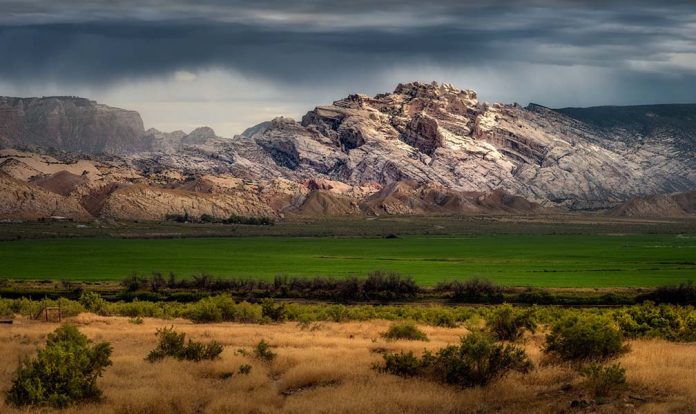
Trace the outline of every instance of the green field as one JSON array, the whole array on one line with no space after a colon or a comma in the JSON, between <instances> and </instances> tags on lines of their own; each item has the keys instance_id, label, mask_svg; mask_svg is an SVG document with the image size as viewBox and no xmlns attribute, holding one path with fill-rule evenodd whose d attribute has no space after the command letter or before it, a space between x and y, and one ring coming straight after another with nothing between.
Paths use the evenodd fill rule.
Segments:
<instances>
[{"instance_id":1,"label":"green field","mask_svg":"<svg viewBox=\"0 0 696 414\"><path fill-rule=\"evenodd\" d=\"M277 274L310 276L323 275L329 276L362 275L374 270L387 270L413 276L419 283L430 285L442 280L463 279L480 276L505 285L555 287L617 287L654 286L696 279L696 236L672 235L481 235L474 236L441 237L415 236L395 239L373 238L311 238L289 237L182 239L147 240L143 239L94 239L26 240L0 242L0 278L20 279L120 280L132 272L147 274L153 271L174 272L182 278L202 271L220 277L247 277L270 278Z\"/></svg>"}]
</instances>

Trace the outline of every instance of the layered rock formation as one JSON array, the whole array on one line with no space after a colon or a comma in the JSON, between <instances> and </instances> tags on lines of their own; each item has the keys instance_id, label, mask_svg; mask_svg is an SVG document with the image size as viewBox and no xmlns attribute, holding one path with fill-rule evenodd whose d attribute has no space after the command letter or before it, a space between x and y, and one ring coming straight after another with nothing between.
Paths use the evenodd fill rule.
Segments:
<instances>
[{"instance_id":1,"label":"layered rock formation","mask_svg":"<svg viewBox=\"0 0 696 414\"><path fill-rule=\"evenodd\" d=\"M15 179L0 171L0 219L5 220L32 220L52 217L69 218L77 220L87 220L91 218L90 214L83 208L77 200L64 197Z\"/></svg>"},{"instance_id":2,"label":"layered rock formation","mask_svg":"<svg viewBox=\"0 0 696 414\"><path fill-rule=\"evenodd\" d=\"M202 127L189 133L143 130L139 115L77 98L52 98L34 99L0 98L0 146L39 148L33 152L0 151L0 169L28 188L73 200L95 217L122 219L160 220L168 214L211 215L305 215L527 213L546 208L579 210L612 208L639 196L686 191L696 189L695 118L684 108L668 117L662 108L656 117L631 108L633 121L621 127L623 117L607 124L595 122L596 112L551 109L534 104L527 106L480 103L475 92L446 85L414 83L398 85L394 92L371 97L357 94L313 109L298 121L281 117L252 127L233 139L219 138L211 128ZM64 151L45 152L48 147Z\"/></svg>"},{"instance_id":3,"label":"layered rock formation","mask_svg":"<svg viewBox=\"0 0 696 414\"><path fill-rule=\"evenodd\" d=\"M481 104L473 91L458 90L449 85L411 83L398 86L393 93L374 96L354 95L308 112L301 122L280 118L254 132L252 139L272 162L259 155L257 147L230 145L235 155L267 166L272 173L292 177L321 176L355 185L375 182L384 185L404 180L439 185L454 191L467 192L502 191L521 196L537 203L579 209L607 208L638 194L649 194L696 188L696 174L693 153L688 146L674 144L691 138L680 136L667 141L637 148L601 129L537 105L524 108L515 105Z\"/></svg>"}]
</instances>

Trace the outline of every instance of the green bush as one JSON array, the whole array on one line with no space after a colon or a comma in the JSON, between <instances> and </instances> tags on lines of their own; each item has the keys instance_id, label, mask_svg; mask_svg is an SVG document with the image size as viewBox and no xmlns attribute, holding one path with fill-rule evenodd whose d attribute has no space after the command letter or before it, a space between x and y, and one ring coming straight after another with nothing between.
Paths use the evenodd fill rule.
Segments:
<instances>
[{"instance_id":1,"label":"green bush","mask_svg":"<svg viewBox=\"0 0 696 414\"><path fill-rule=\"evenodd\" d=\"M14 317L14 312L12 308L12 301L7 299L1 299L0 297L0 318L13 319Z\"/></svg>"},{"instance_id":2,"label":"green bush","mask_svg":"<svg viewBox=\"0 0 696 414\"><path fill-rule=\"evenodd\" d=\"M188 343L185 342L185 333L176 333L173 327L158 329L155 335L159 338L159 342L156 348L150 352L146 358L147 362L155 362L163 359L167 357L172 357L181 360L199 361L204 360L211 360L218 359L223 350L223 346L219 343L215 341L205 344L195 342L189 339Z\"/></svg>"},{"instance_id":3,"label":"green bush","mask_svg":"<svg viewBox=\"0 0 696 414\"><path fill-rule=\"evenodd\" d=\"M287 315L287 312L284 304L277 304L274 300L270 299L264 299L261 304L262 308L262 317L267 318L275 322L281 322L285 320Z\"/></svg>"},{"instance_id":4,"label":"green bush","mask_svg":"<svg viewBox=\"0 0 696 414\"><path fill-rule=\"evenodd\" d=\"M55 301L49 301L49 306L58 306L60 309L62 317L71 317L76 316L86 311L86 309L77 301L75 301L64 298L61 297Z\"/></svg>"},{"instance_id":5,"label":"green bush","mask_svg":"<svg viewBox=\"0 0 696 414\"><path fill-rule=\"evenodd\" d=\"M632 338L649 337L660 337L672 340L676 340L680 337L683 325L682 318L679 311L680 307L665 305L655 305L651 302L647 302L639 306L633 306L624 308L615 312L614 318L625 335Z\"/></svg>"},{"instance_id":6,"label":"green bush","mask_svg":"<svg viewBox=\"0 0 696 414\"><path fill-rule=\"evenodd\" d=\"M375 368L381 371L400 376L413 376L424 375L424 371L428 366L430 359L429 357L421 358L416 357L412 351L406 353L402 352L396 353L387 353L383 354L384 362L383 366L376 365Z\"/></svg>"},{"instance_id":7,"label":"green bush","mask_svg":"<svg viewBox=\"0 0 696 414\"><path fill-rule=\"evenodd\" d=\"M433 363L435 375L445 382L463 387L481 386L507 375L511 371L526 373L532 369L532 364L528 357L523 349L513 345L496 343L492 338L480 333L472 333L462 338L459 346L449 346L440 350L435 357Z\"/></svg>"},{"instance_id":8,"label":"green bush","mask_svg":"<svg viewBox=\"0 0 696 414\"><path fill-rule=\"evenodd\" d=\"M582 368L581 375L586 378L586 384L595 397L606 397L613 393L624 389L626 385L625 369L620 366L620 364L616 364L609 366L603 366L600 364L594 363Z\"/></svg>"},{"instance_id":9,"label":"green bush","mask_svg":"<svg viewBox=\"0 0 696 414\"><path fill-rule=\"evenodd\" d=\"M433 326L449 328L457 328L458 324L456 317L453 313L444 311L439 312L435 312L430 316L426 318L426 321Z\"/></svg>"},{"instance_id":10,"label":"green bush","mask_svg":"<svg viewBox=\"0 0 696 414\"><path fill-rule=\"evenodd\" d=\"M244 302L237 304L231 296L227 295L220 295L202 299L199 301L188 305L186 310L183 315L196 323L212 323L225 321L248 322L259 322L262 318L262 311L260 306L251 304Z\"/></svg>"},{"instance_id":11,"label":"green bush","mask_svg":"<svg viewBox=\"0 0 696 414\"><path fill-rule=\"evenodd\" d=\"M404 321L402 322L398 322L392 323L386 332L382 333L383 337L388 340L410 340L427 341L429 340L426 334L419 329L413 321Z\"/></svg>"},{"instance_id":12,"label":"green bush","mask_svg":"<svg viewBox=\"0 0 696 414\"><path fill-rule=\"evenodd\" d=\"M525 330L533 332L536 328L536 323L533 318L531 310L527 309L522 311L518 310L507 304L499 307L487 320L487 327L491 334L498 340L511 341L516 341L522 336Z\"/></svg>"},{"instance_id":13,"label":"green bush","mask_svg":"<svg viewBox=\"0 0 696 414\"><path fill-rule=\"evenodd\" d=\"M616 356L625 351L622 332L617 328L611 319L604 317L592 315L582 315L572 314L554 324L551 331L546 338L545 352L559 357L564 360L575 360L604 359Z\"/></svg>"},{"instance_id":14,"label":"green bush","mask_svg":"<svg viewBox=\"0 0 696 414\"><path fill-rule=\"evenodd\" d=\"M79 303L88 311L93 313L102 315L106 314L107 303L99 294L95 292L86 291L81 294L79 299Z\"/></svg>"},{"instance_id":15,"label":"green bush","mask_svg":"<svg viewBox=\"0 0 696 414\"><path fill-rule=\"evenodd\" d=\"M36 358L22 361L7 396L7 402L18 406L33 405L49 405L53 407L65 407L78 402L96 399L102 395L97 385L97 379L111 363L110 358L113 349L109 343L103 342L94 344L75 327L70 325L63 325L48 335L45 349L39 349Z\"/></svg>"},{"instance_id":16,"label":"green bush","mask_svg":"<svg viewBox=\"0 0 696 414\"><path fill-rule=\"evenodd\" d=\"M257 305L244 301L236 304L236 312L234 321L242 323L259 323L262 319L262 313L261 308Z\"/></svg>"},{"instance_id":17,"label":"green bush","mask_svg":"<svg viewBox=\"0 0 696 414\"><path fill-rule=\"evenodd\" d=\"M185 316L195 323L210 323L221 322L223 319L222 310L217 305L213 298L205 298L191 305L187 311Z\"/></svg>"},{"instance_id":18,"label":"green bush","mask_svg":"<svg viewBox=\"0 0 696 414\"><path fill-rule=\"evenodd\" d=\"M261 340L254 348L254 356L258 359L268 362L272 361L277 355L271 351L271 347L265 340Z\"/></svg>"},{"instance_id":19,"label":"green bush","mask_svg":"<svg viewBox=\"0 0 696 414\"><path fill-rule=\"evenodd\" d=\"M533 368L532 364L524 350L514 345L497 343L490 337L481 333L472 333L462 338L459 346L451 345L441 349L434 355L426 350L420 359L416 357L411 352L397 354L387 353L383 356L385 364L376 368L386 372L403 376L423 376L445 383L462 387L482 386L503 377L512 371L527 373Z\"/></svg>"},{"instance_id":20,"label":"green bush","mask_svg":"<svg viewBox=\"0 0 696 414\"><path fill-rule=\"evenodd\" d=\"M211 323L225 321L234 321L236 313L236 303L229 295L221 295L219 296L205 298L191 305L188 310L186 316L194 322L199 323Z\"/></svg>"},{"instance_id":21,"label":"green bush","mask_svg":"<svg viewBox=\"0 0 696 414\"><path fill-rule=\"evenodd\" d=\"M684 330L682 334L680 339L686 341L692 341L690 342L696 341L696 310L691 310L684 318Z\"/></svg>"}]
</instances>

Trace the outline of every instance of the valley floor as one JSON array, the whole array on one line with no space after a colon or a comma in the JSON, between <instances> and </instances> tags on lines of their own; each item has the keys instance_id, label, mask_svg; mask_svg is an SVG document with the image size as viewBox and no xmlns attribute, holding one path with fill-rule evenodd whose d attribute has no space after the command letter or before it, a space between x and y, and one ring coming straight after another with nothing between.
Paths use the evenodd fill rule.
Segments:
<instances>
[{"instance_id":1,"label":"valley floor","mask_svg":"<svg viewBox=\"0 0 696 414\"><path fill-rule=\"evenodd\" d=\"M696 232L679 234L658 234L645 232L641 234L628 233L578 234L521 234L417 235L386 237L249 237L154 239L128 239L116 238L0 241L0 278L24 280L119 281L134 273L147 276L153 272L174 273L181 279L201 273L223 278L253 278L271 281L275 275L345 277L351 275L363 276L373 271L382 270L413 277L418 284L432 286L442 281L481 277L505 286L528 286L558 288L601 288L646 287L675 284L696 278Z\"/></svg>"},{"instance_id":2,"label":"valley floor","mask_svg":"<svg viewBox=\"0 0 696 414\"><path fill-rule=\"evenodd\" d=\"M418 379L406 379L377 372L370 367L381 360L380 350L412 350L418 353L425 348L434 350L455 342L468 332L463 328L420 327L429 335L430 342L386 342L380 335L390 324L385 321L334 323L323 322L302 326L295 323L263 325L230 323L195 325L183 320L168 321L147 318L141 325L134 325L125 318L83 314L70 320L89 338L111 342L114 348L112 357L113 365L98 382L105 395L102 402L60 411L66 413L287 413L511 413L603 412L608 413L688 413L696 411L696 343L672 343L660 340L639 340L630 342L630 352L618 359L627 372L628 390L603 401L593 401L576 370L567 365L545 364L542 352L544 333L526 336L524 346L537 367L529 375L514 374L486 387L462 390ZM13 325L0 325L0 393L8 389L19 358L32 353L58 325L18 318ZM155 329L171 324L197 341L217 340L226 346L220 360L198 363L169 360L152 364L143 359L156 344ZM249 350L262 339L268 340L277 356L272 363L262 362L239 353L239 349ZM252 369L248 375L238 374L238 366L251 363ZM16 411L0 402L0 412L11 413Z\"/></svg>"}]
</instances>

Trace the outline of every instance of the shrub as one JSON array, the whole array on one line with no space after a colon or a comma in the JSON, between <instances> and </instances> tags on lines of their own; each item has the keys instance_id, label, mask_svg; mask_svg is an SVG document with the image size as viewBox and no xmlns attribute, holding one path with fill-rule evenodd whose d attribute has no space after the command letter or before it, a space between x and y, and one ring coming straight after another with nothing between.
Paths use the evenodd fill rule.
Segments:
<instances>
[{"instance_id":1,"label":"shrub","mask_svg":"<svg viewBox=\"0 0 696 414\"><path fill-rule=\"evenodd\" d=\"M640 301L648 300L660 303L685 304L696 304L696 285L694 285L693 281L687 281L675 286L666 286L658 287L655 291L642 295L637 298Z\"/></svg>"},{"instance_id":2,"label":"shrub","mask_svg":"<svg viewBox=\"0 0 696 414\"><path fill-rule=\"evenodd\" d=\"M1 299L0 297L0 317L3 318L14 318L14 313L12 309L12 302L11 300Z\"/></svg>"},{"instance_id":3,"label":"shrub","mask_svg":"<svg viewBox=\"0 0 696 414\"><path fill-rule=\"evenodd\" d=\"M86 310L93 313L102 315L106 314L107 303L99 294L95 292L85 291L80 295L79 302Z\"/></svg>"},{"instance_id":4,"label":"shrub","mask_svg":"<svg viewBox=\"0 0 696 414\"><path fill-rule=\"evenodd\" d=\"M221 308L220 310L215 301L211 298L205 298L191 305L185 315L192 321L196 323L210 323L221 322L223 318Z\"/></svg>"},{"instance_id":5,"label":"shrub","mask_svg":"<svg viewBox=\"0 0 696 414\"><path fill-rule=\"evenodd\" d=\"M547 334L545 352L555 355L565 360L607 359L616 356L625 351L622 333L609 318L592 315L585 315L579 316L574 314L566 317L553 325L551 333Z\"/></svg>"},{"instance_id":6,"label":"shrub","mask_svg":"<svg viewBox=\"0 0 696 414\"><path fill-rule=\"evenodd\" d=\"M439 283L435 290L439 291L447 291L452 292L452 299L456 301L462 301L478 303L503 303L503 288L488 280L479 278L473 278L465 281L456 281Z\"/></svg>"},{"instance_id":7,"label":"shrub","mask_svg":"<svg viewBox=\"0 0 696 414\"><path fill-rule=\"evenodd\" d=\"M411 352L395 354L387 352L383 357L386 364L376 367L385 372L405 376L421 376L428 377L441 382L462 387L482 386L503 377L512 371L525 373L532 369L532 364L524 350L514 345L497 343L491 338L481 333L473 333L462 338L459 346L451 345L441 349L434 355L426 350L420 359L416 357Z\"/></svg>"},{"instance_id":8,"label":"shrub","mask_svg":"<svg viewBox=\"0 0 696 414\"><path fill-rule=\"evenodd\" d=\"M381 371L400 376L412 376L423 375L423 371L428 365L430 358L417 358L411 350L407 353L402 352L396 353L386 353L383 355L384 361L384 366L380 366L376 365L375 368Z\"/></svg>"},{"instance_id":9,"label":"shrub","mask_svg":"<svg viewBox=\"0 0 696 414\"><path fill-rule=\"evenodd\" d=\"M81 313L85 312L86 309L77 301L70 300L62 297L56 301L49 306L59 306L62 317L70 317L79 315Z\"/></svg>"},{"instance_id":10,"label":"shrub","mask_svg":"<svg viewBox=\"0 0 696 414\"><path fill-rule=\"evenodd\" d=\"M33 405L48 405L60 408L82 401L95 399L101 396L101 392L96 383L97 379L111 363L110 358L113 349L109 343L103 342L94 344L75 327L70 325L63 325L48 335L45 349L39 349L35 359L26 359L21 362L15 378L7 395L7 402L18 406Z\"/></svg>"},{"instance_id":11,"label":"shrub","mask_svg":"<svg viewBox=\"0 0 696 414\"><path fill-rule=\"evenodd\" d=\"M243 364L239 366L238 373L243 375L247 375L251 372L252 366L248 364Z\"/></svg>"},{"instance_id":12,"label":"shrub","mask_svg":"<svg viewBox=\"0 0 696 414\"><path fill-rule=\"evenodd\" d=\"M686 341L692 341L690 342L696 341L696 311L692 310L685 316L684 321L684 330L681 335L680 339Z\"/></svg>"},{"instance_id":13,"label":"shrub","mask_svg":"<svg viewBox=\"0 0 696 414\"><path fill-rule=\"evenodd\" d=\"M287 315L287 312L284 304L278 304L271 299L266 299L262 301L262 317L267 318L275 322L281 322L285 320Z\"/></svg>"},{"instance_id":14,"label":"shrub","mask_svg":"<svg viewBox=\"0 0 696 414\"><path fill-rule=\"evenodd\" d=\"M443 309L439 312L433 313L432 317L428 318L428 322L433 326L449 328L454 328L458 326L458 323L456 317L453 313L449 312L445 309Z\"/></svg>"},{"instance_id":15,"label":"shrub","mask_svg":"<svg viewBox=\"0 0 696 414\"><path fill-rule=\"evenodd\" d=\"M173 357L179 360L187 360L196 361L217 359L223 350L223 346L219 343L215 341L205 344L195 342L189 339L187 345L185 342L185 333L176 333L173 327L158 329L155 335L159 338L159 342L156 348L150 352L146 358L147 362L155 362L163 359L167 357Z\"/></svg>"},{"instance_id":16,"label":"shrub","mask_svg":"<svg viewBox=\"0 0 696 414\"><path fill-rule=\"evenodd\" d=\"M89 312L100 314L104 314L106 307L106 301L96 292L82 292L79 301L82 306Z\"/></svg>"},{"instance_id":17,"label":"shrub","mask_svg":"<svg viewBox=\"0 0 696 414\"><path fill-rule=\"evenodd\" d=\"M462 338L460 346L449 346L440 350L435 357L433 363L435 375L445 382L463 387L481 386L507 375L511 370L525 373L532 369L532 364L528 357L523 349L513 345L495 343L492 338L480 333L472 333Z\"/></svg>"},{"instance_id":18,"label":"shrub","mask_svg":"<svg viewBox=\"0 0 696 414\"><path fill-rule=\"evenodd\" d=\"M223 223L228 224L234 224L257 225L274 225L275 223L274 219L269 217L247 217L235 215L231 215L228 219L224 220L223 219Z\"/></svg>"},{"instance_id":19,"label":"shrub","mask_svg":"<svg viewBox=\"0 0 696 414\"><path fill-rule=\"evenodd\" d=\"M238 314L238 307L233 298L228 295L218 295L220 296L208 297L203 299L195 303L190 305L185 315L194 322L199 323L209 323L225 321L233 321L237 320Z\"/></svg>"},{"instance_id":20,"label":"shrub","mask_svg":"<svg viewBox=\"0 0 696 414\"><path fill-rule=\"evenodd\" d=\"M208 214L202 214L200 217L200 222L205 223L217 223L221 222L221 219L220 219Z\"/></svg>"},{"instance_id":21,"label":"shrub","mask_svg":"<svg viewBox=\"0 0 696 414\"><path fill-rule=\"evenodd\" d=\"M184 212L184 214L167 214L164 218L168 221L173 221L181 223L186 223L190 221L190 217L188 213L189 212Z\"/></svg>"},{"instance_id":22,"label":"shrub","mask_svg":"<svg viewBox=\"0 0 696 414\"><path fill-rule=\"evenodd\" d=\"M532 332L536 329L536 324L532 316L532 310L516 311L511 305L507 304L498 308L487 321L487 327L491 334L499 340L514 341L520 338L526 329Z\"/></svg>"},{"instance_id":23,"label":"shrub","mask_svg":"<svg viewBox=\"0 0 696 414\"><path fill-rule=\"evenodd\" d=\"M139 316L133 318L129 318L128 322L132 324L139 325L144 323L144 320Z\"/></svg>"},{"instance_id":24,"label":"shrub","mask_svg":"<svg viewBox=\"0 0 696 414\"><path fill-rule=\"evenodd\" d=\"M134 292L142 289L148 285L147 279L134 273L121 280L121 285L129 292Z\"/></svg>"},{"instance_id":25,"label":"shrub","mask_svg":"<svg viewBox=\"0 0 696 414\"><path fill-rule=\"evenodd\" d=\"M277 355L271 351L271 347L265 340L261 340L254 348L254 356L258 359L268 362L272 361Z\"/></svg>"},{"instance_id":26,"label":"shrub","mask_svg":"<svg viewBox=\"0 0 696 414\"><path fill-rule=\"evenodd\" d=\"M149 286L152 292L159 292L162 288L166 287L168 282L167 282L161 272L153 272L150 278L149 282Z\"/></svg>"},{"instance_id":27,"label":"shrub","mask_svg":"<svg viewBox=\"0 0 696 414\"><path fill-rule=\"evenodd\" d=\"M646 302L639 306L633 306L621 309L614 313L614 318L625 335L632 338L645 337L660 337L672 340L678 339L681 333L682 323L678 310L679 308L674 306L662 305L657 306L650 302Z\"/></svg>"},{"instance_id":28,"label":"shrub","mask_svg":"<svg viewBox=\"0 0 696 414\"><path fill-rule=\"evenodd\" d=\"M609 366L603 366L600 364L595 363L589 365L582 369L581 375L586 378L586 383L592 393L596 397L604 397L608 396L614 392L622 390L626 385L625 369L620 366L620 364L616 364Z\"/></svg>"},{"instance_id":29,"label":"shrub","mask_svg":"<svg viewBox=\"0 0 696 414\"><path fill-rule=\"evenodd\" d=\"M402 322L396 322L391 324L387 331L382 334L383 337L388 340L409 340L428 341L427 335L418 328L414 322L408 321L404 321Z\"/></svg>"}]
</instances>

